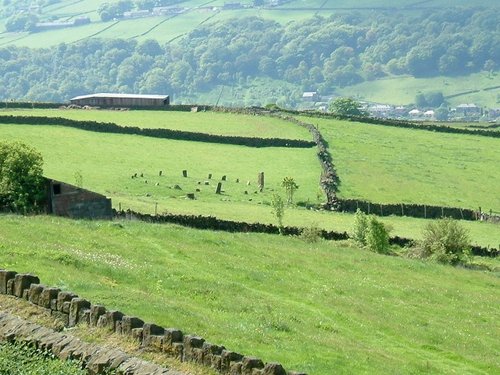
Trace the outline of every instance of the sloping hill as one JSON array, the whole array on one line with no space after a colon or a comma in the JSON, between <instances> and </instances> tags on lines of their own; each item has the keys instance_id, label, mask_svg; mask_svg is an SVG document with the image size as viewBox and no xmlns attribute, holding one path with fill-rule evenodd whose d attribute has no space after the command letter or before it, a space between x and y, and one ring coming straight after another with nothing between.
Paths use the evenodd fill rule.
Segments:
<instances>
[{"instance_id":1,"label":"sloping hill","mask_svg":"<svg viewBox=\"0 0 500 375\"><path fill-rule=\"evenodd\" d=\"M30 217L0 216L0 267L36 273L46 284L73 291L90 300L167 327L177 327L234 350L259 356L265 361L279 361L287 368L304 370L311 374L353 373L424 372L496 373L500 370L498 333L500 329L497 317L499 312L498 277L492 273L473 271L400 258L383 256L333 243L322 242L308 244L298 239L272 235L232 234L193 230L167 225L154 225L135 222L79 222L50 217Z\"/></svg>"}]
</instances>

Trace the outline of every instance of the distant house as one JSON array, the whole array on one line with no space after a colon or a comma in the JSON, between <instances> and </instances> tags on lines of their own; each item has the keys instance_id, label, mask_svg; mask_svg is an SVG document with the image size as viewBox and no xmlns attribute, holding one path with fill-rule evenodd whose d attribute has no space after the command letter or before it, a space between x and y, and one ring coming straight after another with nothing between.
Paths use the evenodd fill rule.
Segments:
<instances>
[{"instance_id":1,"label":"distant house","mask_svg":"<svg viewBox=\"0 0 500 375\"><path fill-rule=\"evenodd\" d=\"M373 104L375 105L370 105L368 108L368 112L372 115L378 117L386 117L390 115L393 109L393 107L389 105L381 104Z\"/></svg>"},{"instance_id":2,"label":"distant house","mask_svg":"<svg viewBox=\"0 0 500 375\"><path fill-rule=\"evenodd\" d=\"M481 107L471 103L467 103L465 104L461 104L456 107L456 111L461 113L465 116L482 113L481 112Z\"/></svg>"},{"instance_id":3,"label":"distant house","mask_svg":"<svg viewBox=\"0 0 500 375\"><path fill-rule=\"evenodd\" d=\"M185 8L177 7L154 7L152 13L157 16L175 14L180 14L184 12L185 10Z\"/></svg>"},{"instance_id":4,"label":"distant house","mask_svg":"<svg viewBox=\"0 0 500 375\"><path fill-rule=\"evenodd\" d=\"M137 10L135 11L128 11L123 13L123 18L129 19L136 18L140 18L152 16L149 10Z\"/></svg>"},{"instance_id":5,"label":"distant house","mask_svg":"<svg viewBox=\"0 0 500 375\"><path fill-rule=\"evenodd\" d=\"M303 93L302 98L304 101L313 102L317 102L321 100L321 98L319 94L315 91L311 91L313 92L305 92Z\"/></svg>"},{"instance_id":6,"label":"distant house","mask_svg":"<svg viewBox=\"0 0 500 375\"><path fill-rule=\"evenodd\" d=\"M435 111L433 110L427 110L429 111L425 111L423 115L424 115L424 117L430 118L434 118L435 114Z\"/></svg>"},{"instance_id":7,"label":"distant house","mask_svg":"<svg viewBox=\"0 0 500 375\"><path fill-rule=\"evenodd\" d=\"M36 23L35 27L36 31L41 31L58 29L79 26L87 24L91 22L89 17L78 17L71 21L62 21L44 22L40 22Z\"/></svg>"},{"instance_id":8,"label":"distant house","mask_svg":"<svg viewBox=\"0 0 500 375\"><path fill-rule=\"evenodd\" d=\"M422 113L421 111L417 109L410 110L408 114L412 117L419 117L423 114Z\"/></svg>"},{"instance_id":9,"label":"distant house","mask_svg":"<svg viewBox=\"0 0 500 375\"><path fill-rule=\"evenodd\" d=\"M59 216L81 219L112 219L113 215L111 203L111 200L103 195L63 182L51 179L46 179L47 195L47 210L49 214L53 214Z\"/></svg>"},{"instance_id":10,"label":"distant house","mask_svg":"<svg viewBox=\"0 0 500 375\"><path fill-rule=\"evenodd\" d=\"M169 105L169 95L148 95L128 94L106 93L97 93L88 95L78 96L70 99L71 104L82 106L117 107L161 107Z\"/></svg>"}]
</instances>

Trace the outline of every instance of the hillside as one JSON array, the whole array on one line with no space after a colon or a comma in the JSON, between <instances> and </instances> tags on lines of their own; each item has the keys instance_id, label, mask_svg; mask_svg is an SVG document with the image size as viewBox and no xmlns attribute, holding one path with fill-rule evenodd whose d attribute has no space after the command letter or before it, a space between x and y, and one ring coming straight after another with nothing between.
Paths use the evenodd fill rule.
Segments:
<instances>
[{"instance_id":1,"label":"hillside","mask_svg":"<svg viewBox=\"0 0 500 375\"><path fill-rule=\"evenodd\" d=\"M378 255L336 243L321 242L309 245L299 239L268 235L232 234L193 230L167 225L153 225L134 222L79 222L50 217L30 217L0 216L0 263L4 267L22 272L35 272L47 284L73 291L88 299L168 327L174 326L199 335L234 350L259 356L265 361L280 361L288 368L306 371L311 374L351 373L356 372L385 373L389 371L422 372L496 373L500 368L496 353L500 350L495 332L499 332L498 313L498 278L495 274ZM151 303L142 302L147 295Z\"/></svg>"},{"instance_id":2,"label":"hillside","mask_svg":"<svg viewBox=\"0 0 500 375\"><path fill-rule=\"evenodd\" d=\"M450 98L449 104L473 101L480 106L497 107L500 83L498 73L498 33L491 33L499 23L495 5L478 2L478 7L447 7L444 2L386 2L357 2L354 8L350 2L286 2L275 6L265 2L259 8L249 3L226 4L217 2L204 3L195 1L178 3L174 13L144 17L122 16L113 4L99 7L96 2L59 2L43 8L29 16L11 5L3 8L3 24L6 31L0 34L0 82L4 88L0 99L54 100L63 102L78 94L101 91L169 93L177 103L219 103L228 106L246 106L276 103L283 107L301 107L303 91L317 91L327 99L333 95L352 95L375 101L389 101L394 104L410 104L418 93L442 92ZM69 22L83 16L90 22L72 27L38 30L36 22L60 17L58 22ZM116 17L108 21L99 20L112 9ZM128 2L128 12L136 12L138 3ZM479 91L479 95L459 96L470 89ZM390 95L379 95L380 91L395 92Z\"/></svg>"}]
</instances>

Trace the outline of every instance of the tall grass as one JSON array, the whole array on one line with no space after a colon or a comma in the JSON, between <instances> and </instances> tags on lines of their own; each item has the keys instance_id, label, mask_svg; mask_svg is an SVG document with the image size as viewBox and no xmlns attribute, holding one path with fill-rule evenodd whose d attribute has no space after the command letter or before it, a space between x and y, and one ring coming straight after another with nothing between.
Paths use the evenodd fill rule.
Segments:
<instances>
[{"instance_id":1,"label":"tall grass","mask_svg":"<svg viewBox=\"0 0 500 375\"><path fill-rule=\"evenodd\" d=\"M500 349L496 333L500 328L497 316L499 311L498 278L493 274L380 255L323 241L310 244L298 239L273 235L237 234L192 230L169 225L153 225L134 222L88 222L49 217L32 217L0 216L0 266L22 272L35 272L46 285L55 285L75 292L88 299L162 325L177 327L239 352L260 356L266 361L280 361L289 369L300 369L312 374L352 373L424 372L494 373L500 371L500 363L497 354Z\"/></svg>"}]
</instances>

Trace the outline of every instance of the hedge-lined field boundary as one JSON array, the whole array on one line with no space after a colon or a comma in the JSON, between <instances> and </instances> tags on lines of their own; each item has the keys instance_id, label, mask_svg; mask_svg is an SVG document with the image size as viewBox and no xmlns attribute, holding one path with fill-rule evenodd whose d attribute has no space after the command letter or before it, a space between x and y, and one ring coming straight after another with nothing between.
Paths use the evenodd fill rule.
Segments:
<instances>
[{"instance_id":1,"label":"hedge-lined field boundary","mask_svg":"<svg viewBox=\"0 0 500 375\"><path fill-rule=\"evenodd\" d=\"M62 126L74 128L87 131L106 133L137 135L156 138L224 144L237 145L259 148L264 147L308 148L314 147L316 143L311 141L291 139L247 137L235 136L215 135L211 134L168 129L129 127L121 126L115 123L108 123L92 121L86 121L74 120L60 117L28 116L0 115L0 124L46 125L51 126Z\"/></svg>"},{"instance_id":2,"label":"hedge-lined field boundary","mask_svg":"<svg viewBox=\"0 0 500 375\"><path fill-rule=\"evenodd\" d=\"M250 223L219 219L212 216L170 214L154 215L136 212L131 210L125 211L115 211L115 219L137 220L149 223L156 223L161 224L166 223L175 224L196 229L222 231L229 232L280 234L292 236L299 236L304 230L304 228L289 226L281 228L281 233L279 227L272 224ZM321 229L319 233L320 237L327 240L332 240L336 241L350 239L348 232L343 232L329 231ZM499 249L489 248L473 245L471 249L473 255L481 256L494 257L498 256L500 252ZM396 236L389 238L390 245L397 245L402 247L412 245L415 241L412 239Z\"/></svg>"}]
</instances>

